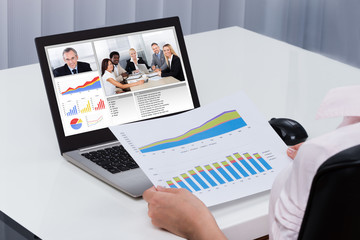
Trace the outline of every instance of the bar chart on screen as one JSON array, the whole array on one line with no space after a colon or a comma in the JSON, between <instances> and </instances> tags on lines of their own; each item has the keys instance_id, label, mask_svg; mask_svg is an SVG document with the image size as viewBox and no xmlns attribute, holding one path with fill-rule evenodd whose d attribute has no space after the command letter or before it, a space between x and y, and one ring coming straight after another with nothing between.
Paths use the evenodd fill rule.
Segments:
<instances>
[{"instance_id":1,"label":"bar chart on screen","mask_svg":"<svg viewBox=\"0 0 360 240\"><path fill-rule=\"evenodd\" d=\"M136 161L155 186L159 185L165 187L177 189L184 188L200 198L207 206L211 206L257 193L270 189L276 174L289 163L286 153L286 146L247 97L243 95L229 97L201 108L175 116L138 123L124 125L110 128L115 135Z\"/></svg>"}]
</instances>

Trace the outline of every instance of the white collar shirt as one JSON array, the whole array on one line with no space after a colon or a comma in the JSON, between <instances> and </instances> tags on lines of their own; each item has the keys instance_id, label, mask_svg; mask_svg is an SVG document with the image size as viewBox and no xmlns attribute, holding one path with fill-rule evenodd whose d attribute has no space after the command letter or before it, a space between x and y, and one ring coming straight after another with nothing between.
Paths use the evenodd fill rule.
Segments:
<instances>
[{"instance_id":1,"label":"white collar shirt","mask_svg":"<svg viewBox=\"0 0 360 240\"><path fill-rule=\"evenodd\" d=\"M317 118L339 117L343 117L343 121L337 129L324 135L317 137L306 142L300 147L296 156L292 163L280 173L275 180L271 192L269 211L269 220L270 226L269 233L270 239L297 239L306 207L313 178L320 165L332 156L346 149L360 144L360 86L353 86L334 89L327 94L318 111Z\"/></svg>"}]
</instances>

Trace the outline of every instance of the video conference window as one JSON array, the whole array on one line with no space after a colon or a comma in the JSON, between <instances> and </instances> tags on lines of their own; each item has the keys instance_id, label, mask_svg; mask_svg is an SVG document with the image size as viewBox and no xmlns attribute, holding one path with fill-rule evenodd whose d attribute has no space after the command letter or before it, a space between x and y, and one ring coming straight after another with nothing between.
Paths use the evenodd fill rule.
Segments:
<instances>
[{"instance_id":1,"label":"video conference window","mask_svg":"<svg viewBox=\"0 0 360 240\"><path fill-rule=\"evenodd\" d=\"M141 120L183 111L194 108L179 47L174 27L116 36L46 47L46 51L53 78L53 82L64 130L65 136L73 135L124 123Z\"/></svg>"}]
</instances>

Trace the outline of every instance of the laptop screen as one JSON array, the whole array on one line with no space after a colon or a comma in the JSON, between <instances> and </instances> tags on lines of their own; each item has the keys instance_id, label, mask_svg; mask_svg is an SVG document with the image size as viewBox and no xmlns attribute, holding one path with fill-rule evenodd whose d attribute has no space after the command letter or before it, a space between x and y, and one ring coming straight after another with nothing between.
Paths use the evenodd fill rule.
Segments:
<instances>
[{"instance_id":1,"label":"laptop screen","mask_svg":"<svg viewBox=\"0 0 360 240\"><path fill-rule=\"evenodd\" d=\"M199 105L182 34L178 18L170 18L144 22L77 32L37 38L36 41L39 58L60 146L73 137L87 142L86 138L91 137L86 133L93 133L111 126L173 114L192 109ZM103 140L109 140L110 135L107 131ZM103 133L95 136L102 138Z\"/></svg>"}]
</instances>

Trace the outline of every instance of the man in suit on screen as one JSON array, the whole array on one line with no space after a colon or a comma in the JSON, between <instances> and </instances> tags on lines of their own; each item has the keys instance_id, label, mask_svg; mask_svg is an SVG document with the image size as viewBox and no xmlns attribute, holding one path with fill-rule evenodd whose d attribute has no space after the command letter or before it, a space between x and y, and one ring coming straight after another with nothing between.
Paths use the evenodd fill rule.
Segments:
<instances>
[{"instance_id":1,"label":"man in suit on screen","mask_svg":"<svg viewBox=\"0 0 360 240\"><path fill-rule=\"evenodd\" d=\"M154 71L158 71L160 70L162 71L166 69L167 67L167 66L164 55L163 51L160 48L157 43L152 43L151 47L154 53L152 56L152 61L151 66Z\"/></svg>"},{"instance_id":2,"label":"man in suit on screen","mask_svg":"<svg viewBox=\"0 0 360 240\"><path fill-rule=\"evenodd\" d=\"M89 71L93 71L92 70L89 63L83 62L78 61L78 56L77 51L73 48L68 48L64 49L63 53L63 57L65 64L66 65L57 68L53 71L54 77L76 74Z\"/></svg>"}]
</instances>

